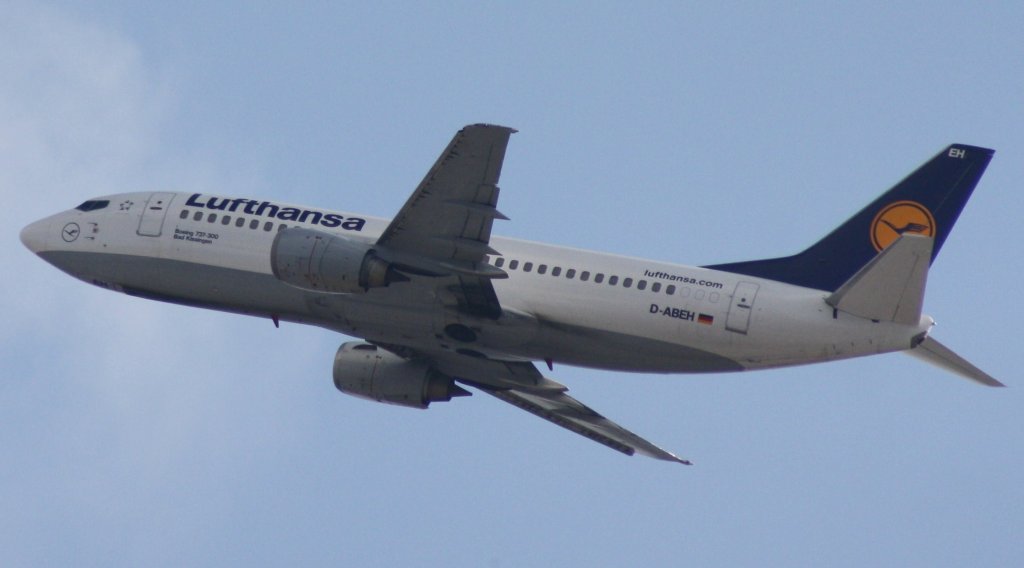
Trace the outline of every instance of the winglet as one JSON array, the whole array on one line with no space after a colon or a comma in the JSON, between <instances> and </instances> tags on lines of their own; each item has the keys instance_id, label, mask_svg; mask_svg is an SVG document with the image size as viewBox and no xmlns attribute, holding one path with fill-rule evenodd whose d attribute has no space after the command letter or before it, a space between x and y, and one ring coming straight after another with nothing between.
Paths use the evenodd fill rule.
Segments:
<instances>
[{"instance_id":1,"label":"winglet","mask_svg":"<svg viewBox=\"0 0 1024 568\"><path fill-rule=\"evenodd\" d=\"M926 336L917 346L905 352L929 363L952 372L962 377L987 386L998 387L1005 387L1005 385L967 361L933 338Z\"/></svg>"}]
</instances>

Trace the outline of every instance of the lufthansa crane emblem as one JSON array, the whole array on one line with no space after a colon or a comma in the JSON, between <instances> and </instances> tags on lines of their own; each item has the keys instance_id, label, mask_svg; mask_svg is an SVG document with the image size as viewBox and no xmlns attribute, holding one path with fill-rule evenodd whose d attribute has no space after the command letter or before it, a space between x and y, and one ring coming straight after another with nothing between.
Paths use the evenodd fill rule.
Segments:
<instances>
[{"instance_id":1,"label":"lufthansa crane emblem","mask_svg":"<svg viewBox=\"0 0 1024 568\"><path fill-rule=\"evenodd\" d=\"M62 230L61 235L63 240L68 243L73 242L80 236L80 228L78 224L74 222L70 222L65 225Z\"/></svg>"},{"instance_id":2,"label":"lufthansa crane emblem","mask_svg":"<svg viewBox=\"0 0 1024 568\"><path fill-rule=\"evenodd\" d=\"M877 251L881 251L905 233L919 234L930 237L934 237L936 233L936 224L934 218L929 210L921 204L913 201L900 201L890 204L883 208L876 216L871 226L871 240L874 247Z\"/></svg>"}]
</instances>

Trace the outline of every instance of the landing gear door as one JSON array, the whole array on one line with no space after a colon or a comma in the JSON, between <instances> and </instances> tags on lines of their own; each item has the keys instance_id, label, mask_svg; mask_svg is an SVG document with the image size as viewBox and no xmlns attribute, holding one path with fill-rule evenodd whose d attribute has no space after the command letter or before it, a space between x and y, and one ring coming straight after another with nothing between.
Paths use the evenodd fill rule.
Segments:
<instances>
[{"instance_id":1,"label":"landing gear door","mask_svg":"<svg viewBox=\"0 0 1024 568\"><path fill-rule=\"evenodd\" d=\"M175 193L160 192L152 193L147 202L143 211L137 233L138 235L156 237L160 236L167 211Z\"/></svg>"},{"instance_id":2,"label":"landing gear door","mask_svg":"<svg viewBox=\"0 0 1024 568\"><path fill-rule=\"evenodd\" d=\"M752 309L759 288L758 284L750 282L739 282L733 295L726 321L726 330L744 334L748 331Z\"/></svg>"}]
</instances>

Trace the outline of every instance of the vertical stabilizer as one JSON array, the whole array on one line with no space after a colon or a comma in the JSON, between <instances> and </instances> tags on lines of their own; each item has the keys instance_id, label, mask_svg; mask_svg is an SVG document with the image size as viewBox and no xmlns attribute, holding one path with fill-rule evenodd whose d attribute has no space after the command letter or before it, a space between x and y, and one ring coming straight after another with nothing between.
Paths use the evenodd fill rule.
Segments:
<instances>
[{"instance_id":1,"label":"vertical stabilizer","mask_svg":"<svg viewBox=\"0 0 1024 568\"><path fill-rule=\"evenodd\" d=\"M821 290L835 291L884 249L905 234L920 234L934 239L931 260L935 258L991 159L994 150L959 144L952 144L821 240L797 255L772 259L713 265L708 268L774 280Z\"/></svg>"}]
</instances>

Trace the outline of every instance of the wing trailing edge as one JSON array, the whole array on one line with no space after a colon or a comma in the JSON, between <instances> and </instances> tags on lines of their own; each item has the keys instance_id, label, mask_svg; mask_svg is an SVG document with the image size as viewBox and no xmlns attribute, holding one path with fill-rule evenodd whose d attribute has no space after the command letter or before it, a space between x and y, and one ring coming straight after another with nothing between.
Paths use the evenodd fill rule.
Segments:
<instances>
[{"instance_id":1,"label":"wing trailing edge","mask_svg":"<svg viewBox=\"0 0 1024 568\"><path fill-rule=\"evenodd\" d=\"M627 455L639 454L661 460L690 465L691 462L659 447L607 418L568 394L566 386L542 375L533 363L525 361L503 361L442 352L418 354L433 365L435 369L460 383L475 388L570 431Z\"/></svg>"},{"instance_id":2,"label":"wing trailing edge","mask_svg":"<svg viewBox=\"0 0 1024 568\"><path fill-rule=\"evenodd\" d=\"M474 383L473 386L493 396L561 427L627 455L631 456L636 453L657 459L692 466L691 462L661 448L606 418L589 407L561 391L529 391L517 389L502 389Z\"/></svg>"}]
</instances>

